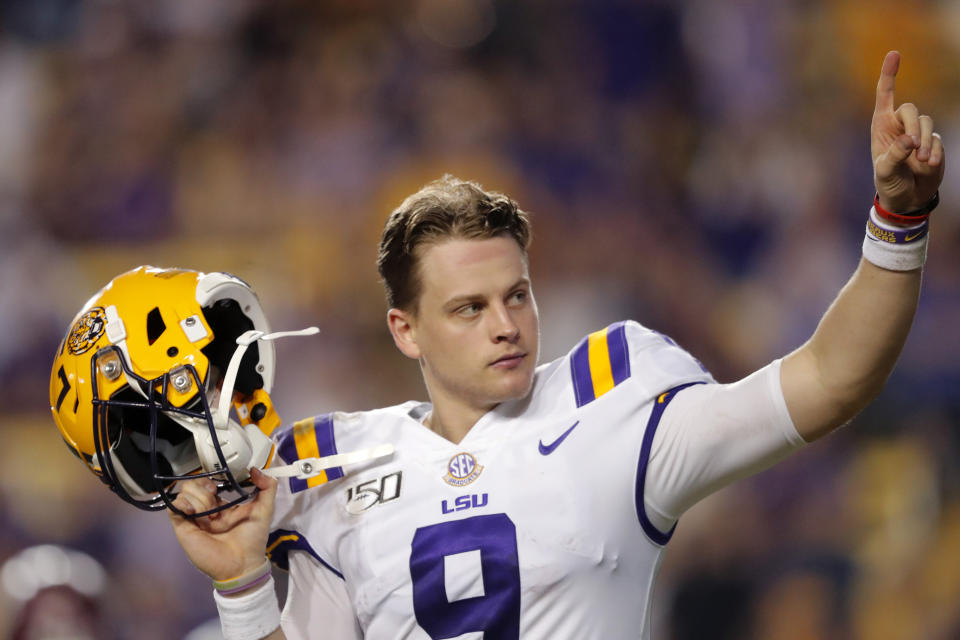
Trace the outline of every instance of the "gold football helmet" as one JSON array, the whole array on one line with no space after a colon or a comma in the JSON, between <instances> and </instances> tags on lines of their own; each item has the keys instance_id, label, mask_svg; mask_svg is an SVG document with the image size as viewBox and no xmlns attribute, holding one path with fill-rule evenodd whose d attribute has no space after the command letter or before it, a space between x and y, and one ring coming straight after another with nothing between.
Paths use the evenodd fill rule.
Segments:
<instances>
[{"instance_id":1,"label":"gold football helmet","mask_svg":"<svg viewBox=\"0 0 960 640\"><path fill-rule=\"evenodd\" d=\"M267 323L259 301L248 284L229 274L144 266L116 277L85 304L70 326L55 356L50 381L50 404L54 419L68 447L121 498L145 510L173 508L178 481L209 475L219 485L223 504L201 516L232 506L254 494L247 477L250 466L269 467L275 452L269 435L280 422L269 395L274 379L275 355Z\"/></svg>"}]
</instances>

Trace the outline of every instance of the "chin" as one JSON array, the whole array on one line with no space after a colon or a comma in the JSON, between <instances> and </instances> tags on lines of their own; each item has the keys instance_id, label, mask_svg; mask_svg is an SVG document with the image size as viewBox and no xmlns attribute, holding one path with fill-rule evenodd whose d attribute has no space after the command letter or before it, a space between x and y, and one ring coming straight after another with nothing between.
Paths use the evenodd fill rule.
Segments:
<instances>
[{"instance_id":1,"label":"chin","mask_svg":"<svg viewBox=\"0 0 960 640\"><path fill-rule=\"evenodd\" d=\"M500 401L513 400L524 398L530 393L533 385L533 376L532 371L524 374L522 377L518 375L516 379L510 380L501 388L501 397Z\"/></svg>"}]
</instances>

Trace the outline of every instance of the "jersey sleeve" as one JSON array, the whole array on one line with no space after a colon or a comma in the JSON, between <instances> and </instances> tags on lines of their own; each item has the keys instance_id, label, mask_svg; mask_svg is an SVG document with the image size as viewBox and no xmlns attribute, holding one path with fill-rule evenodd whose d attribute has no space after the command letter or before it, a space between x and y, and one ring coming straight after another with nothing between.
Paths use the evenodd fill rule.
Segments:
<instances>
[{"instance_id":1,"label":"jersey sleeve","mask_svg":"<svg viewBox=\"0 0 960 640\"><path fill-rule=\"evenodd\" d=\"M289 570L291 556L306 555L312 557L316 564L342 581L343 576L337 562L335 544L329 535L331 527L335 529L339 514L332 507L332 501L323 499L338 489L336 480L343 476L343 469L336 466L308 479L289 478L280 479L266 552L269 559L279 568ZM332 413L302 420L274 434L277 452L282 464L290 464L299 459L338 454L334 417Z\"/></svg>"},{"instance_id":2,"label":"jersey sleeve","mask_svg":"<svg viewBox=\"0 0 960 640\"><path fill-rule=\"evenodd\" d=\"M689 383L715 381L702 364L668 337L632 321L616 323L586 336L570 353L570 371L573 383L574 399L578 408L588 405L623 383L629 382L633 390L630 396L639 410L652 398L674 387Z\"/></svg>"},{"instance_id":3,"label":"jersey sleeve","mask_svg":"<svg viewBox=\"0 0 960 640\"><path fill-rule=\"evenodd\" d=\"M284 464L290 464L297 460L305 458L330 456L338 453L334 425L334 414L326 414L300 420L274 434L277 454ZM341 478L344 473L342 467L334 467L308 479L288 478L287 482L291 493L297 493L304 490L322 485L332 480Z\"/></svg>"},{"instance_id":4,"label":"jersey sleeve","mask_svg":"<svg viewBox=\"0 0 960 640\"><path fill-rule=\"evenodd\" d=\"M306 554L296 553L289 556L289 578L286 602L281 615L281 627L288 640L306 640L319 637L347 640L361 640L363 636L343 580L339 578L325 568L317 565L315 560Z\"/></svg>"},{"instance_id":5,"label":"jersey sleeve","mask_svg":"<svg viewBox=\"0 0 960 640\"><path fill-rule=\"evenodd\" d=\"M649 517L660 530L665 530L696 502L735 480L758 472L771 466L805 444L795 428L788 412L780 383L780 361L777 360L737 383L695 385L678 392L666 408L653 439L647 471L644 499Z\"/></svg>"}]
</instances>

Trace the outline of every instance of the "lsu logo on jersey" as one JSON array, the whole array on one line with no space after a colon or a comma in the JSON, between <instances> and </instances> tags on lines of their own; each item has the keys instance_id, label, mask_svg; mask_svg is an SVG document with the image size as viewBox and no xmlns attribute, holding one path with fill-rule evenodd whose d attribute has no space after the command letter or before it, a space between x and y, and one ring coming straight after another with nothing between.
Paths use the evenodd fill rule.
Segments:
<instances>
[{"instance_id":1,"label":"lsu logo on jersey","mask_svg":"<svg viewBox=\"0 0 960 640\"><path fill-rule=\"evenodd\" d=\"M478 508L487 506L488 502L488 493L472 494L459 496L449 504L446 499L441 501L441 511L444 515L473 508Z\"/></svg>"},{"instance_id":2,"label":"lsu logo on jersey","mask_svg":"<svg viewBox=\"0 0 960 640\"><path fill-rule=\"evenodd\" d=\"M104 307L93 307L81 316L71 329L67 339L67 347L71 355L81 355L90 349L104 332L106 324L106 317Z\"/></svg>"},{"instance_id":3,"label":"lsu logo on jersey","mask_svg":"<svg viewBox=\"0 0 960 640\"><path fill-rule=\"evenodd\" d=\"M466 452L462 452L453 456L449 461L447 467L447 472L443 478L446 483L452 486L460 487L465 486L473 482L480 474L484 467L478 463L476 459L472 454Z\"/></svg>"}]
</instances>

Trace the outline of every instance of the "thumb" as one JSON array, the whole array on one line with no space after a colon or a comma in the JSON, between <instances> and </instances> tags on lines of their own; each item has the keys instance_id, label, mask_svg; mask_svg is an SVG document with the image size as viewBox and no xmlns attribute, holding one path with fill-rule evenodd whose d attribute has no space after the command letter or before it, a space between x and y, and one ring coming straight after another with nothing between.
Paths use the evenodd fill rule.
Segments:
<instances>
[{"instance_id":1,"label":"thumb","mask_svg":"<svg viewBox=\"0 0 960 640\"><path fill-rule=\"evenodd\" d=\"M255 486L260 490L256 500L257 504L257 510L262 514L272 515L278 484L278 480L264 473L259 468L253 467L250 470L250 477Z\"/></svg>"},{"instance_id":2,"label":"thumb","mask_svg":"<svg viewBox=\"0 0 960 640\"><path fill-rule=\"evenodd\" d=\"M902 134L895 139L886 151L878 157L875 166L875 171L878 178L886 178L893 174L897 167L904 162L918 145L913 140L910 135Z\"/></svg>"}]
</instances>

